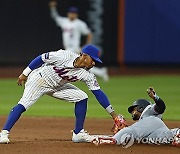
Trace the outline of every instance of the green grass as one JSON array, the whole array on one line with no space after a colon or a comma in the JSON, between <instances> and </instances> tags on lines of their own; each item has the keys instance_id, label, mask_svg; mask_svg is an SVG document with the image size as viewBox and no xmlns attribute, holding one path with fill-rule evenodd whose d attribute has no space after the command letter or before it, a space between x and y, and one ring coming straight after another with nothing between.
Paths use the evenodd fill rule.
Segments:
<instances>
[{"instance_id":1,"label":"green grass","mask_svg":"<svg viewBox=\"0 0 180 154\"><path fill-rule=\"evenodd\" d=\"M109 82L106 83L99 79L99 84L101 85L101 89L106 93L111 103L115 109L117 113L123 114L127 119L131 118L127 111L128 106L130 106L135 99L141 98L145 98L151 100L146 94L146 90L149 86L153 86L160 97L165 101L167 108L164 114L164 119L180 120L180 76L178 75L153 75L149 76L127 76L111 77ZM26 113L25 111L24 115L29 116L52 116L73 117L74 115L73 111L74 109L74 104L66 102L61 101L47 96L42 96ZM20 98L23 92L23 87L16 86L16 79L0 79L0 115L7 115L12 107L16 105ZM94 96L88 89L84 83L79 82L74 84L85 91L89 96L87 117L100 118L105 118L110 117L106 112L99 104L96 100Z\"/></svg>"}]
</instances>

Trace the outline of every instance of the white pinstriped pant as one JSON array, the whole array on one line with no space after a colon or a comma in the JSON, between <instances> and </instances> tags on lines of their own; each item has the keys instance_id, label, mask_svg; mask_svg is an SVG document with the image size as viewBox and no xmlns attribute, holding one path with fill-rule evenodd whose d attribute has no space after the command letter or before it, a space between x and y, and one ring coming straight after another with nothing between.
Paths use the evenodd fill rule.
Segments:
<instances>
[{"instance_id":1,"label":"white pinstriped pant","mask_svg":"<svg viewBox=\"0 0 180 154\"><path fill-rule=\"evenodd\" d=\"M56 86L57 87L52 87L48 85L43 77L38 72L33 72L33 73L28 79L25 85L25 87L23 95L18 104L22 104L25 108L26 110L36 102L39 98L45 94L49 94L48 95L58 99L67 101L72 102L78 102L84 99L88 98L87 94L75 86L69 83L65 83L64 85Z\"/></svg>"}]
</instances>

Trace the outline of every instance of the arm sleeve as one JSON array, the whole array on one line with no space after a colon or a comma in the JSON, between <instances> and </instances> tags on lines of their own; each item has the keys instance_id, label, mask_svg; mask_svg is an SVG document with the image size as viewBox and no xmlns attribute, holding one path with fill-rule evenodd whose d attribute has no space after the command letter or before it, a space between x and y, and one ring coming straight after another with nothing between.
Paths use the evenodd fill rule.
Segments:
<instances>
[{"instance_id":1,"label":"arm sleeve","mask_svg":"<svg viewBox=\"0 0 180 154\"><path fill-rule=\"evenodd\" d=\"M95 96L98 101L105 110L110 104L110 103L107 97L101 89L97 90L92 90L92 92Z\"/></svg>"},{"instance_id":2,"label":"arm sleeve","mask_svg":"<svg viewBox=\"0 0 180 154\"><path fill-rule=\"evenodd\" d=\"M42 56L40 55L33 60L31 62L24 70L23 73L26 77L27 76L35 69L39 67L43 64L44 64L44 61L42 60Z\"/></svg>"},{"instance_id":3,"label":"arm sleeve","mask_svg":"<svg viewBox=\"0 0 180 154\"><path fill-rule=\"evenodd\" d=\"M155 99L155 103L156 103L154 107L155 112L159 113L160 114L164 113L164 112L166 108L164 101L160 98L159 97L156 101Z\"/></svg>"},{"instance_id":4,"label":"arm sleeve","mask_svg":"<svg viewBox=\"0 0 180 154\"><path fill-rule=\"evenodd\" d=\"M55 20L56 24L56 25L61 27L63 22L64 17L63 17L58 14L58 12L56 8L50 8L50 14L53 20Z\"/></svg>"},{"instance_id":5,"label":"arm sleeve","mask_svg":"<svg viewBox=\"0 0 180 154\"><path fill-rule=\"evenodd\" d=\"M33 70L39 67L43 64L44 64L44 60L43 62L41 55L40 55L33 60L31 62L28 66L31 70Z\"/></svg>"}]
</instances>

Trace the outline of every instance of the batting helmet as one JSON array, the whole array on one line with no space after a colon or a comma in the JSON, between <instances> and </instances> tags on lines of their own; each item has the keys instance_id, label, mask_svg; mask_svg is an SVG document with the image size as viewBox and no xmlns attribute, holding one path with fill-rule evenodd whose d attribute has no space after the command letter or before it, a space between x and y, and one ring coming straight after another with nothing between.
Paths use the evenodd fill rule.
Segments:
<instances>
[{"instance_id":1,"label":"batting helmet","mask_svg":"<svg viewBox=\"0 0 180 154\"><path fill-rule=\"evenodd\" d=\"M133 111L134 107L137 107L137 111L141 113L142 113L145 108L152 103L145 99L139 99L137 100L134 102L133 101L133 105L132 105L128 108L128 112L131 113Z\"/></svg>"}]
</instances>

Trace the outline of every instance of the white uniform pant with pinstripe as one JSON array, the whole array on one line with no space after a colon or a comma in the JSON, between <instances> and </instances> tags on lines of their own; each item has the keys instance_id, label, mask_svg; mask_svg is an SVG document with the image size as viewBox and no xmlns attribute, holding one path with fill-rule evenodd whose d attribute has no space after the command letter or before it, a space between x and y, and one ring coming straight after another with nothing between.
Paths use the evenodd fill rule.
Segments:
<instances>
[{"instance_id":1,"label":"white uniform pant with pinstripe","mask_svg":"<svg viewBox=\"0 0 180 154\"><path fill-rule=\"evenodd\" d=\"M22 104L25 108L26 110L36 102L39 98L45 94L49 94L48 95L58 99L67 101L72 102L78 102L84 99L88 98L87 94L75 86L69 83L65 83L65 84L53 87L53 86L48 85L45 79L40 75L38 71L36 72L32 72L25 85L25 87L23 95L18 104Z\"/></svg>"}]
</instances>

